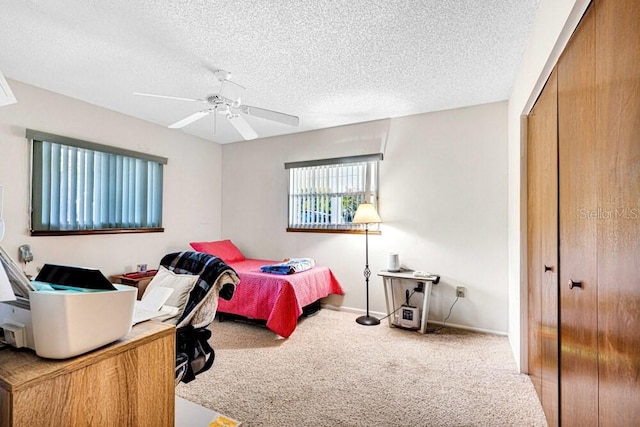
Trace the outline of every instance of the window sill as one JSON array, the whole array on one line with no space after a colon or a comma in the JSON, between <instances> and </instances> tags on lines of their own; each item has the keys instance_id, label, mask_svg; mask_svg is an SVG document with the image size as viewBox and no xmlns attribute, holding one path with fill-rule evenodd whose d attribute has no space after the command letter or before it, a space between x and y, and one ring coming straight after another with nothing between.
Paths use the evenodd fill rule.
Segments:
<instances>
[{"instance_id":1,"label":"window sill","mask_svg":"<svg viewBox=\"0 0 640 427\"><path fill-rule=\"evenodd\" d=\"M318 228L289 228L289 227L285 230L288 232L318 233L348 234L365 234L365 230L338 229ZM369 230L368 233L369 234L381 235L381 230Z\"/></svg>"},{"instance_id":2,"label":"window sill","mask_svg":"<svg viewBox=\"0 0 640 427\"><path fill-rule=\"evenodd\" d=\"M143 233L164 232L164 228L159 227L157 228L136 228L108 229L74 230L31 230L31 236L57 236L80 235L112 234L131 233Z\"/></svg>"}]
</instances>

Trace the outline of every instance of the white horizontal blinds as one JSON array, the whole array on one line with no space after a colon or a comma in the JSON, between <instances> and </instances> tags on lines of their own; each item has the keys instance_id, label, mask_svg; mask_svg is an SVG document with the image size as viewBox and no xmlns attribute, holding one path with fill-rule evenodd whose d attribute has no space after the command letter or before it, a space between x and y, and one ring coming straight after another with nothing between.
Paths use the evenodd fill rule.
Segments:
<instances>
[{"instance_id":1,"label":"white horizontal blinds","mask_svg":"<svg viewBox=\"0 0 640 427\"><path fill-rule=\"evenodd\" d=\"M32 220L32 229L40 231L97 230L120 228L151 228L162 227L162 164L148 160L45 141L33 141Z\"/></svg>"},{"instance_id":2,"label":"white horizontal blinds","mask_svg":"<svg viewBox=\"0 0 640 427\"><path fill-rule=\"evenodd\" d=\"M377 157L375 160L355 161L344 163L339 161L332 164L309 165L303 164L299 167L294 164L285 165L289 170L289 228L338 229L352 229L361 227L350 223L358 205L366 200L376 203L376 198L371 196L377 194L377 168L378 162Z\"/></svg>"}]
</instances>

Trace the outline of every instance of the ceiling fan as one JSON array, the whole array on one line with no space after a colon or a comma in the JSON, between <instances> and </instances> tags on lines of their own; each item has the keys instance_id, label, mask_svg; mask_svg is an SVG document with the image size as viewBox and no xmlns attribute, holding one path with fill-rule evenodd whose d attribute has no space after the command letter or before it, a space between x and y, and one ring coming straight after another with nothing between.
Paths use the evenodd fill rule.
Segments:
<instances>
[{"instance_id":1,"label":"ceiling fan","mask_svg":"<svg viewBox=\"0 0 640 427\"><path fill-rule=\"evenodd\" d=\"M196 99L146 93L134 92L136 95L202 103L208 106L204 109L194 113L168 126L175 129L182 128L210 114L214 114L214 134L216 126L216 113L222 114L246 141L259 137L255 131L244 118L243 115L252 116L281 123L292 126L298 126L299 118L293 115L248 105L241 103L241 96L246 88L231 81L231 74L223 70L215 70L214 74L221 84L219 92L215 94L210 94L202 98Z\"/></svg>"}]
</instances>

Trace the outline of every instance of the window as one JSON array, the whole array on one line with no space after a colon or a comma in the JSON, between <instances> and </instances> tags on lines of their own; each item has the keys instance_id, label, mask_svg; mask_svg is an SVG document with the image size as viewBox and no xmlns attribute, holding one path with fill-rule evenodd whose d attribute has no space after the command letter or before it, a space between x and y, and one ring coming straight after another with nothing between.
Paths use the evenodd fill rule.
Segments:
<instances>
[{"instance_id":1,"label":"window","mask_svg":"<svg viewBox=\"0 0 640 427\"><path fill-rule=\"evenodd\" d=\"M363 225L350 223L359 204L367 201L377 206L378 178L378 161L382 159L382 154L369 155L302 162L286 163L285 167L289 172L288 221L287 231L349 231L363 229Z\"/></svg>"},{"instance_id":2,"label":"window","mask_svg":"<svg viewBox=\"0 0 640 427\"><path fill-rule=\"evenodd\" d=\"M27 130L27 137L32 143L31 175L31 235L51 235L154 231L162 231L162 200L163 166L168 160L164 158L31 130Z\"/></svg>"}]
</instances>

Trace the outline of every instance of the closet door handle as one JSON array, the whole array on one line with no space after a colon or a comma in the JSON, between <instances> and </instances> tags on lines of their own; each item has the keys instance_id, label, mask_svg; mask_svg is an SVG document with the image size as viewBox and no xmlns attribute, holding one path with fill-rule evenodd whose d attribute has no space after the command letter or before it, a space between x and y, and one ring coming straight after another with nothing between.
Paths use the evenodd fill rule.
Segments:
<instances>
[{"instance_id":1,"label":"closet door handle","mask_svg":"<svg viewBox=\"0 0 640 427\"><path fill-rule=\"evenodd\" d=\"M575 281L571 279L569 281L569 288L572 289L575 287L582 288L582 282L580 281Z\"/></svg>"},{"instance_id":2,"label":"closet door handle","mask_svg":"<svg viewBox=\"0 0 640 427\"><path fill-rule=\"evenodd\" d=\"M544 265L544 272L553 271L553 266L550 266Z\"/></svg>"}]
</instances>

